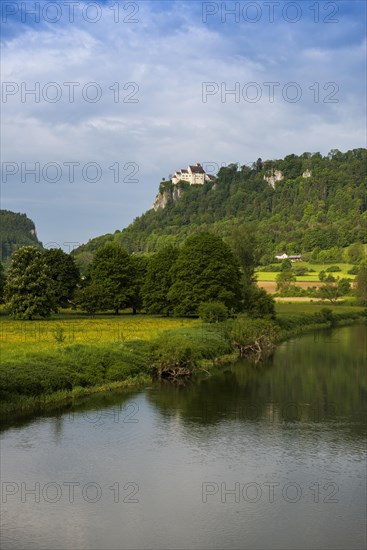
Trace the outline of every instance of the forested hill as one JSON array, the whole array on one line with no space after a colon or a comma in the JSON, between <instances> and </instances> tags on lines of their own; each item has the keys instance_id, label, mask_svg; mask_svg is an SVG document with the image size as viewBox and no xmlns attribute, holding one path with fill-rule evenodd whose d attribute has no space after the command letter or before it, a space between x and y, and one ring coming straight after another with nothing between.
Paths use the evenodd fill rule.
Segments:
<instances>
[{"instance_id":1,"label":"forested hill","mask_svg":"<svg viewBox=\"0 0 367 550\"><path fill-rule=\"evenodd\" d=\"M6 210L0 210L1 243L1 258L3 262L7 263L12 253L17 249L23 246L31 245L35 245L42 248L42 244L38 240L34 222L27 217L26 214L17 213Z\"/></svg>"},{"instance_id":2,"label":"forested hill","mask_svg":"<svg viewBox=\"0 0 367 550\"><path fill-rule=\"evenodd\" d=\"M88 261L97 248L109 241L118 241L130 252L153 252L168 243L181 243L189 234L202 230L209 230L228 238L235 225L248 224L257 235L259 257L263 263L271 260L276 252L299 253L347 246L355 242L367 243L367 149L361 148L344 153L333 149L325 158L319 153L305 153L300 156L292 154L281 160L263 161L259 160L251 167L234 164L220 169L216 181L190 187L187 183L180 183L175 186L170 182L161 182L159 198L167 200L166 208L152 209L136 219L126 229L93 239L75 251L81 264Z\"/></svg>"}]
</instances>

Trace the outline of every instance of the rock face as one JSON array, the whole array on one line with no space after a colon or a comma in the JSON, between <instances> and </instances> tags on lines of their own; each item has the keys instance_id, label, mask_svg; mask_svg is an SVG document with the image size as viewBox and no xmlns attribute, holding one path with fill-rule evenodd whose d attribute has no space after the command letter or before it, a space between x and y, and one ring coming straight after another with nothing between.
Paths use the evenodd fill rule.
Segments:
<instances>
[{"instance_id":1,"label":"rock face","mask_svg":"<svg viewBox=\"0 0 367 550\"><path fill-rule=\"evenodd\" d=\"M275 170L273 174L269 176L264 176L264 180L266 180L274 189L276 181L280 181L284 179L284 177L281 171L277 170Z\"/></svg>"},{"instance_id":2,"label":"rock face","mask_svg":"<svg viewBox=\"0 0 367 550\"><path fill-rule=\"evenodd\" d=\"M152 206L152 208L156 211L161 208L165 208L169 202L176 202L182 195L185 190L176 185L171 188L167 189L162 192L161 191L158 193Z\"/></svg>"},{"instance_id":3,"label":"rock face","mask_svg":"<svg viewBox=\"0 0 367 550\"><path fill-rule=\"evenodd\" d=\"M312 172L308 169L304 172L303 171L302 177L304 178L308 178L312 176Z\"/></svg>"}]
</instances>

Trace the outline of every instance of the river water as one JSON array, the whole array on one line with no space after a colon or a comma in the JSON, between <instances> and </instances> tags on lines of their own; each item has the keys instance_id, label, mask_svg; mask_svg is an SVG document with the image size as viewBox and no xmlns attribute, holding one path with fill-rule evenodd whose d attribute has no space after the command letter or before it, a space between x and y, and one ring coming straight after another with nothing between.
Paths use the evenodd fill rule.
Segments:
<instances>
[{"instance_id":1,"label":"river water","mask_svg":"<svg viewBox=\"0 0 367 550\"><path fill-rule=\"evenodd\" d=\"M366 403L367 329L365 325L317 332L283 343L268 361L256 364L244 361L215 371L212 375L183 386L156 385L142 390L95 396L37 417L14 419L3 426L1 445L2 455L2 495L1 516L3 549L190 549L362 549L366 547Z\"/></svg>"}]
</instances>

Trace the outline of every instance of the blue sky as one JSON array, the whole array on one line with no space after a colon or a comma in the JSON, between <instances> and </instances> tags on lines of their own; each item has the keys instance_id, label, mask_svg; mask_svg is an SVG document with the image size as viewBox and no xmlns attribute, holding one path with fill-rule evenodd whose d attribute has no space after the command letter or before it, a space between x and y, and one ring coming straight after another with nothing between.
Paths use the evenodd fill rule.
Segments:
<instances>
[{"instance_id":1,"label":"blue sky","mask_svg":"<svg viewBox=\"0 0 367 550\"><path fill-rule=\"evenodd\" d=\"M342 150L365 146L365 106L366 2L355 0L328 2L303 1L205 2L188 1L86 2L26 2L29 14L22 13L21 2L2 0L2 208L25 213L35 221L39 238L45 243L55 243L67 249L92 237L126 227L134 218L151 207L161 178L189 164L199 162L216 166L233 162L250 163L258 158L269 159L306 151L326 153L335 148ZM26 93L34 88L37 94Z\"/></svg>"}]
</instances>

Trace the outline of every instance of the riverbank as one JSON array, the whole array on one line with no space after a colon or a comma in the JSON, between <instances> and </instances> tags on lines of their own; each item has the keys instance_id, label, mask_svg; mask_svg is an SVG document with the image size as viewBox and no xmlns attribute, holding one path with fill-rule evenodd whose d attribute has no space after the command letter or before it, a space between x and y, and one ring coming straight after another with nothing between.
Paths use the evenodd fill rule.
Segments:
<instances>
[{"instance_id":1,"label":"riverbank","mask_svg":"<svg viewBox=\"0 0 367 550\"><path fill-rule=\"evenodd\" d=\"M214 366L224 364L238 359L238 352L231 344L231 329L233 321L211 325L206 325L193 321L162 332L149 340L132 340L104 343L75 343L68 345L62 340L53 349L25 352L12 357L8 356L1 364L0 379L1 413L8 414L36 411L60 403L73 401L82 396L124 388L145 385L152 381L152 366L157 365L183 366L193 372L208 371ZM306 312L302 312L301 305L293 304L287 308L287 304L281 304L275 324L276 330L274 344L312 330L344 325L366 320L366 312L362 308L337 306L327 309L314 305Z\"/></svg>"}]
</instances>

